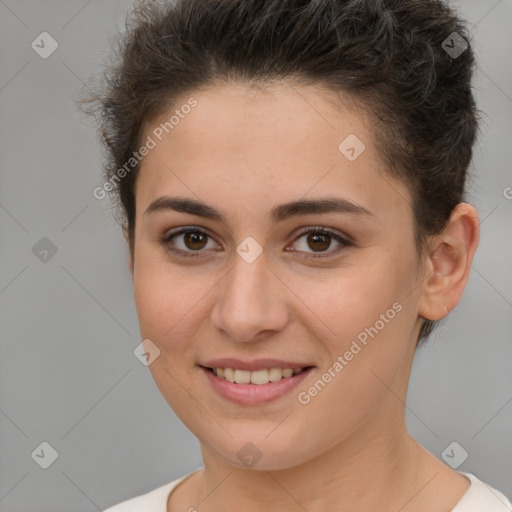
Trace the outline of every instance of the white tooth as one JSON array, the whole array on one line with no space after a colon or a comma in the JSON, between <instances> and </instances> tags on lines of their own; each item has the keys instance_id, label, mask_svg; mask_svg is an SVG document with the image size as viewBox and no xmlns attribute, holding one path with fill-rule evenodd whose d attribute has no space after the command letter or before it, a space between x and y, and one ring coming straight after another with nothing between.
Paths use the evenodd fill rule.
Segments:
<instances>
[{"instance_id":1,"label":"white tooth","mask_svg":"<svg viewBox=\"0 0 512 512\"><path fill-rule=\"evenodd\" d=\"M230 382L234 382L235 381L234 376L234 370L230 368L225 368L224 371L224 378Z\"/></svg>"},{"instance_id":2,"label":"white tooth","mask_svg":"<svg viewBox=\"0 0 512 512\"><path fill-rule=\"evenodd\" d=\"M234 372L234 381L239 384L249 384L251 380L251 372L249 371L235 369Z\"/></svg>"},{"instance_id":3,"label":"white tooth","mask_svg":"<svg viewBox=\"0 0 512 512\"><path fill-rule=\"evenodd\" d=\"M223 378L230 382L235 382L239 384L248 384L250 383L259 385L267 384L269 382L276 382L284 378L288 378L302 372L304 368L298 368L294 369L288 368L287 369L273 368L266 370L249 371L227 368L214 368L213 371L219 378Z\"/></svg>"},{"instance_id":4,"label":"white tooth","mask_svg":"<svg viewBox=\"0 0 512 512\"><path fill-rule=\"evenodd\" d=\"M253 384L260 385L267 384L269 381L269 375L268 370L263 369L265 370L252 371L250 374L250 382Z\"/></svg>"},{"instance_id":5,"label":"white tooth","mask_svg":"<svg viewBox=\"0 0 512 512\"><path fill-rule=\"evenodd\" d=\"M275 382L281 380L282 376L282 370L279 368L272 368L268 371L269 375L269 379L271 382Z\"/></svg>"}]
</instances>

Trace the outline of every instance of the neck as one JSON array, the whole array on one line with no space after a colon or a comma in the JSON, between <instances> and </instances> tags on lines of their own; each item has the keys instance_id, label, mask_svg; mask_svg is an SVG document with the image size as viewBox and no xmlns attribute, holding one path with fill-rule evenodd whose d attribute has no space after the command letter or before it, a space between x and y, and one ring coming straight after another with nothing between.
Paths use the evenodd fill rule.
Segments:
<instances>
[{"instance_id":1,"label":"neck","mask_svg":"<svg viewBox=\"0 0 512 512\"><path fill-rule=\"evenodd\" d=\"M199 487L197 506L204 504L209 511L243 510L249 512L256 512L270 507L286 512L296 511L300 508L309 512L324 510L349 510L353 512L399 510L417 494L425 483L421 478L420 467L424 457L422 447L407 433L404 421L401 429L397 424L388 432L365 432L365 428L361 429L349 439L344 440L325 453L305 463L287 469L267 471L236 468L224 462L206 448L202 447L205 465Z\"/></svg>"}]
</instances>

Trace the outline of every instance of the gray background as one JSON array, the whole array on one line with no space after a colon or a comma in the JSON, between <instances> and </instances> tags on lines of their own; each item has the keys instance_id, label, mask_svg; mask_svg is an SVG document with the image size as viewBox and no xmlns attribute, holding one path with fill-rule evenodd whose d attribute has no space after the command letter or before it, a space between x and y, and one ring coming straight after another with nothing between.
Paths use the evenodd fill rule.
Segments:
<instances>
[{"instance_id":1,"label":"gray background","mask_svg":"<svg viewBox=\"0 0 512 512\"><path fill-rule=\"evenodd\" d=\"M110 49L115 26L122 24L131 3L119 0L0 0L0 227L1 231L0 280L0 512L96 511L166 483L203 465L198 443L172 412L158 391L147 368L132 355L140 340L124 241L107 203L94 198L91 191L101 183L101 154L93 126L85 124L73 102L92 73L97 73ZM475 176L469 197L481 215L481 242L463 301L415 358L410 386L407 417L410 432L437 457L455 440L470 454L459 470L473 473L512 498L512 274L511 200L505 196L511 186L512 74L510 65L512 0L460 0L451 3L471 24L479 65L474 85L479 108L486 112L472 167ZM30 46L42 31L48 31L60 46L48 59L42 59ZM45 236L57 247L57 253L41 262L31 249ZM36 464L51 455L47 448L40 457L30 455L45 440L58 452L58 459L46 470Z\"/></svg>"}]
</instances>

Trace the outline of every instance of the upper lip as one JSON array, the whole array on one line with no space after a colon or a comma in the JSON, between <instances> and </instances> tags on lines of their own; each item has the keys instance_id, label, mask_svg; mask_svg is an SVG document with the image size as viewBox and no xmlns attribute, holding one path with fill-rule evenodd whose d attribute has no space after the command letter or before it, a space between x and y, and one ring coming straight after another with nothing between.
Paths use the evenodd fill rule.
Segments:
<instances>
[{"instance_id":1,"label":"upper lip","mask_svg":"<svg viewBox=\"0 0 512 512\"><path fill-rule=\"evenodd\" d=\"M267 358L263 359L258 359L250 361L244 361L234 358L221 358L219 359L211 360L199 365L209 368L229 368L250 371L254 371L273 368L279 368L283 369L290 368L292 369L309 367L313 365L307 363L297 362Z\"/></svg>"}]
</instances>

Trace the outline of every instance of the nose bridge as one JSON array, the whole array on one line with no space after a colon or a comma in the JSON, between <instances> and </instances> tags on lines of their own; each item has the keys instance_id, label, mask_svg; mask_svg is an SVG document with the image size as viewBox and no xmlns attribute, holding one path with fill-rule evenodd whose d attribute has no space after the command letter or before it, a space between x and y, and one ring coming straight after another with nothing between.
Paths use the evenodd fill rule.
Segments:
<instances>
[{"instance_id":1,"label":"nose bridge","mask_svg":"<svg viewBox=\"0 0 512 512\"><path fill-rule=\"evenodd\" d=\"M230 293L234 295L239 301L260 299L263 296L264 286L267 280L266 273L268 272L266 259L260 256L253 261L247 261L238 255L234 260L230 285Z\"/></svg>"},{"instance_id":2,"label":"nose bridge","mask_svg":"<svg viewBox=\"0 0 512 512\"><path fill-rule=\"evenodd\" d=\"M256 251L256 247L249 242L239 244L230 273L219 284L219 292L214 308L212 319L216 327L224 331L232 338L239 341L249 341L257 336L260 331L281 329L286 321L286 308L280 301L281 294L278 289L279 281L274 278L269 268L267 259L263 251Z\"/></svg>"}]
</instances>

